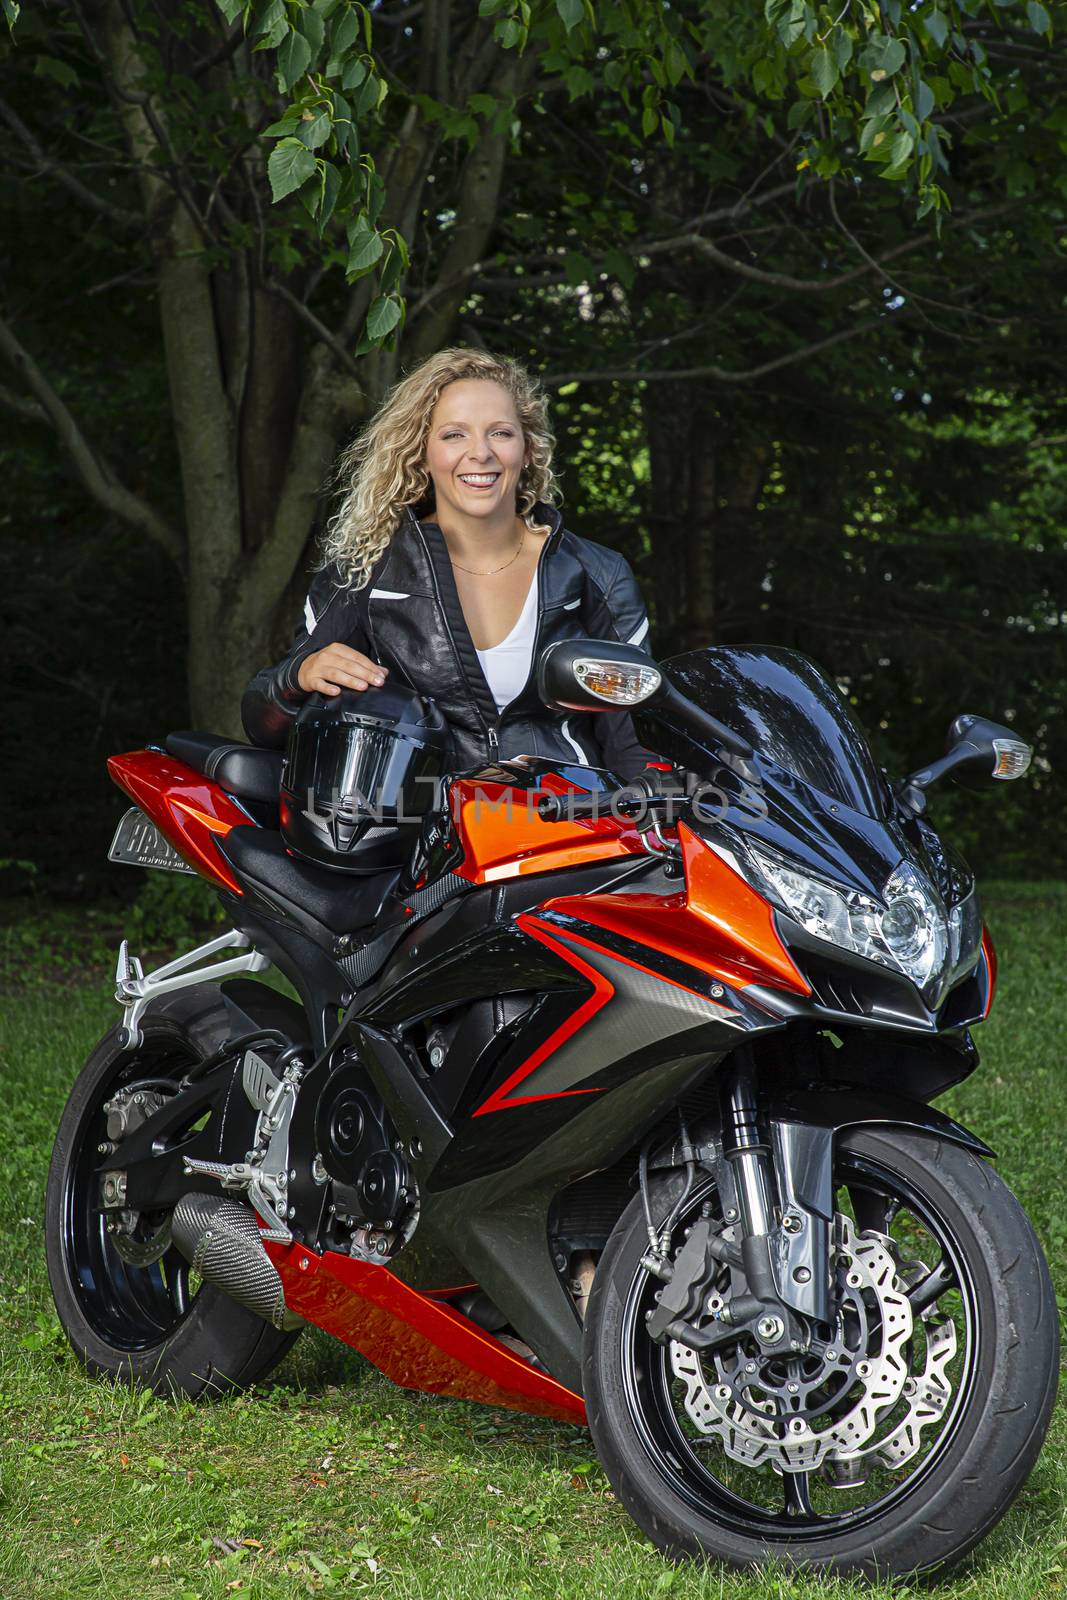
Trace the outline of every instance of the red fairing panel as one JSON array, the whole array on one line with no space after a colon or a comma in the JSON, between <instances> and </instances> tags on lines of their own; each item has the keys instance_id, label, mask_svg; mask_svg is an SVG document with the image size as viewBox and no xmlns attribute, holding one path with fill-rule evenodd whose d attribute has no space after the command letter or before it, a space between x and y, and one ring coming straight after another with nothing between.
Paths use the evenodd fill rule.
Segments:
<instances>
[{"instance_id":1,"label":"red fairing panel","mask_svg":"<svg viewBox=\"0 0 1067 1600\"><path fill-rule=\"evenodd\" d=\"M239 895L243 890L215 846L215 838L227 834L233 826L248 825L249 818L219 786L189 766L168 755L145 749L114 755L106 762L111 779L124 790L191 867L206 879Z\"/></svg>"},{"instance_id":2,"label":"red fairing panel","mask_svg":"<svg viewBox=\"0 0 1067 1600\"><path fill-rule=\"evenodd\" d=\"M321 1257L299 1244L284 1245L265 1240L265 1249L279 1271L287 1305L302 1317L351 1346L401 1387L465 1399L584 1425L586 1417L583 1398L533 1367L458 1312L409 1288L383 1267L328 1250Z\"/></svg>"},{"instance_id":3,"label":"red fairing panel","mask_svg":"<svg viewBox=\"0 0 1067 1600\"><path fill-rule=\"evenodd\" d=\"M987 971L987 991L983 1017L988 1016L994 997L997 979L997 959L995 949L988 926L983 923L982 948L985 959Z\"/></svg>"}]
</instances>

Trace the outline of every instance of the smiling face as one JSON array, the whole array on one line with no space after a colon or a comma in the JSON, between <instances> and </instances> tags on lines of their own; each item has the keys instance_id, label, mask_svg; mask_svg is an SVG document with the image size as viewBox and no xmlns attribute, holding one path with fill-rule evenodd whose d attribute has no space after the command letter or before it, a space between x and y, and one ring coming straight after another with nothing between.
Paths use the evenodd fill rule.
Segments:
<instances>
[{"instance_id":1,"label":"smiling face","mask_svg":"<svg viewBox=\"0 0 1067 1600\"><path fill-rule=\"evenodd\" d=\"M525 461L526 443L514 404L505 387L489 379L463 379L446 385L432 413L424 463L434 486L437 515L483 518L515 509L517 484Z\"/></svg>"}]
</instances>

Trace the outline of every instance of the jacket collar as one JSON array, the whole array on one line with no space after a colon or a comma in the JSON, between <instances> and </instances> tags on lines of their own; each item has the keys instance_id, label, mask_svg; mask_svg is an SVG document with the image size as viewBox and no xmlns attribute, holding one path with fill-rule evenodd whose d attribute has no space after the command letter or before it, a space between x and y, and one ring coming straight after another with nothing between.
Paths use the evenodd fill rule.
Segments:
<instances>
[{"instance_id":1,"label":"jacket collar","mask_svg":"<svg viewBox=\"0 0 1067 1600\"><path fill-rule=\"evenodd\" d=\"M546 554L558 547L563 531L563 516L560 508L538 501L533 508L538 523L548 524L551 530L546 545ZM416 517L413 507L409 504L404 506L402 520L398 532L402 529L413 530L417 529L434 528L440 532L439 524L430 519L420 519Z\"/></svg>"}]
</instances>

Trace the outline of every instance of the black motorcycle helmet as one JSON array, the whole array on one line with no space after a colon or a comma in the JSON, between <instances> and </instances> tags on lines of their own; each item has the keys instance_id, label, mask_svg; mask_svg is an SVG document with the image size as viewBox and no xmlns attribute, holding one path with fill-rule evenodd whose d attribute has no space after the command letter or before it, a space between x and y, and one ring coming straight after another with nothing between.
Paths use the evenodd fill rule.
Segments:
<instances>
[{"instance_id":1,"label":"black motorcycle helmet","mask_svg":"<svg viewBox=\"0 0 1067 1600\"><path fill-rule=\"evenodd\" d=\"M343 690L335 696L309 695L292 725L281 779L280 824L283 838L291 852L322 866L354 873L368 873L405 864L418 834L422 816L434 803L447 742L447 723L434 702L409 689L390 685L361 691Z\"/></svg>"}]
</instances>

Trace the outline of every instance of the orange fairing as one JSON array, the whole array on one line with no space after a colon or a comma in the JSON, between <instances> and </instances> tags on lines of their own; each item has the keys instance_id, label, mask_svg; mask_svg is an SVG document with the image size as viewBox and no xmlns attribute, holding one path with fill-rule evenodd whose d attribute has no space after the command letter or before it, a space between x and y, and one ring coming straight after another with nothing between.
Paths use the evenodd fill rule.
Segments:
<instances>
[{"instance_id":1,"label":"orange fairing","mask_svg":"<svg viewBox=\"0 0 1067 1600\"><path fill-rule=\"evenodd\" d=\"M455 871L475 884L483 884L524 874L545 872L627 855L643 849L635 829L619 824L610 814L596 821L551 822L540 818L536 808L538 791L516 787L497 781L458 778L450 785L453 822L465 856ZM546 774L540 792L565 792L575 787Z\"/></svg>"},{"instance_id":2,"label":"orange fairing","mask_svg":"<svg viewBox=\"0 0 1067 1600\"><path fill-rule=\"evenodd\" d=\"M234 825L248 825L249 818L220 787L186 764L154 750L137 750L109 757L107 764L110 778L124 790L191 867L208 880L235 893L243 893L232 872L215 847L215 837L227 834Z\"/></svg>"},{"instance_id":3,"label":"orange fairing","mask_svg":"<svg viewBox=\"0 0 1067 1600\"><path fill-rule=\"evenodd\" d=\"M771 906L681 821L677 829L684 860L685 889L669 896L638 892L553 898L544 906L623 935L696 968L734 988L758 983L807 995L811 988L793 961L775 929Z\"/></svg>"}]
</instances>

